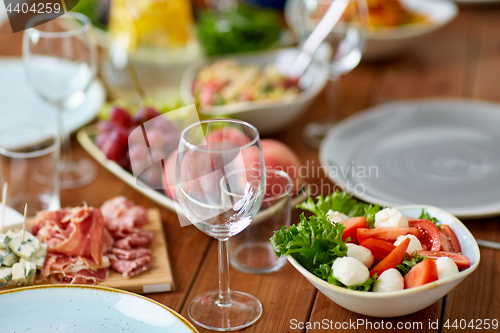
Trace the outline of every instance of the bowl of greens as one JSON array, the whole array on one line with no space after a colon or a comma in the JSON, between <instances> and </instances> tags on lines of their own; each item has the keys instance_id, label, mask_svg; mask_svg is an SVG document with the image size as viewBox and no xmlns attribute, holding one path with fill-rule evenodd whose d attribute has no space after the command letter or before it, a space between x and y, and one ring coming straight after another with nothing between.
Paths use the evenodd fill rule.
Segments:
<instances>
[{"instance_id":1,"label":"bowl of greens","mask_svg":"<svg viewBox=\"0 0 500 333\"><path fill-rule=\"evenodd\" d=\"M296 207L313 213L308 218L304 213L296 225L276 231L270 241L277 256L285 255L290 263L311 283L321 292L335 303L353 312L374 317L393 317L407 315L426 308L447 294L476 269L480 260L480 252L476 241L468 229L454 216L436 207L416 205L387 208L360 202L345 192L336 192L329 196L310 199Z\"/></svg>"}]
</instances>

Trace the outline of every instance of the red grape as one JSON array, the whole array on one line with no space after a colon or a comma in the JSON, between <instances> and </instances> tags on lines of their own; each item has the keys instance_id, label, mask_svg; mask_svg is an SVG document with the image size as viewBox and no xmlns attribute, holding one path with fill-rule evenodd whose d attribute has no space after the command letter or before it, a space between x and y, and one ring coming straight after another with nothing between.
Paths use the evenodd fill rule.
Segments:
<instances>
[{"instance_id":1,"label":"red grape","mask_svg":"<svg viewBox=\"0 0 500 333\"><path fill-rule=\"evenodd\" d=\"M113 106L110 113L110 121L116 126L120 126L125 128L129 128L130 127L132 122L132 118L128 111L127 111L116 106Z\"/></svg>"},{"instance_id":2,"label":"red grape","mask_svg":"<svg viewBox=\"0 0 500 333\"><path fill-rule=\"evenodd\" d=\"M115 127L108 136L107 140L103 143L101 148L107 158L116 162L120 162L125 152L128 142L128 132L125 128L121 127Z\"/></svg>"},{"instance_id":3,"label":"red grape","mask_svg":"<svg viewBox=\"0 0 500 333\"><path fill-rule=\"evenodd\" d=\"M115 127L112 122L106 121L100 121L97 123L97 127L98 133L109 133Z\"/></svg>"},{"instance_id":4,"label":"red grape","mask_svg":"<svg viewBox=\"0 0 500 333\"><path fill-rule=\"evenodd\" d=\"M147 106L141 108L134 117L134 123L139 125L160 115L160 114L157 110L152 107Z\"/></svg>"}]
</instances>

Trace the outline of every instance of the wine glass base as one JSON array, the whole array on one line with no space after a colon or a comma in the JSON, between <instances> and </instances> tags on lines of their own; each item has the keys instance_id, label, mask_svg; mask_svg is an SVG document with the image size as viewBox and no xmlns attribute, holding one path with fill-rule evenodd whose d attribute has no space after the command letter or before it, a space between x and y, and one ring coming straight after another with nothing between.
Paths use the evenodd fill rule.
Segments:
<instances>
[{"instance_id":1,"label":"wine glass base","mask_svg":"<svg viewBox=\"0 0 500 333\"><path fill-rule=\"evenodd\" d=\"M326 120L323 122L311 122L306 125L303 130L302 135L303 140L310 148L318 149L329 130L334 126L336 122L330 120Z\"/></svg>"},{"instance_id":2,"label":"wine glass base","mask_svg":"<svg viewBox=\"0 0 500 333\"><path fill-rule=\"evenodd\" d=\"M256 322L260 317L262 313L262 306L259 300L255 297L249 294L237 291L230 291L230 297L232 301L231 305L224 306L218 305L219 291L210 291L202 294L193 299L189 306L188 311L189 317L198 325L206 329L218 331L235 331L249 326Z\"/></svg>"},{"instance_id":3,"label":"wine glass base","mask_svg":"<svg viewBox=\"0 0 500 333\"><path fill-rule=\"evenodd\" d=\"M89 159L84 158L76 161L71 161L63 165L60 171L60 185L61 189L71 189L85 186L92 182L96 178L97 174L97 169L95 164Z\"/></svg>"}]
</instances>

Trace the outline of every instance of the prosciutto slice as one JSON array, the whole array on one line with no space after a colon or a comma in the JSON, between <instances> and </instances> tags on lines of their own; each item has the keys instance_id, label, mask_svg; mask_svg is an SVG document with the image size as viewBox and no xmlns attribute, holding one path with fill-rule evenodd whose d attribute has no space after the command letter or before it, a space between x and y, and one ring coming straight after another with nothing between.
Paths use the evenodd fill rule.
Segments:
<instances>
[{"instance_id":1,"label":"prosciutto slice","mask_svg":"<svg viewBox=\"0 0 500 333\"><path fill-rule=\"evenodd\" d=\"M112 254L113 255L118 259L127 260L140 258L144 256L151 256L151 250L145 248L131 249L125 250L127 249L116 248L112 248L108 253Z\"/></svg>"},{"instance_id":2,"label":"prosciutto slice","mask_svg":"<svg viewBox=\"0 0 500 333\"><path fill-rule=\"evenodd\" d=\"M109 249L110 243L110 238L105 235L106 232L102 215L99 209L88 207L76 207L71 209L63 209L57 213L49 212L43 212L46 214L38 214L36 218L36 234L40 241L47 244L49 252L59 253L89 258L91 262L98 265L102 265L102 257L105 247Z\"/></svg>"},{"instance_id":3,"label":"prosciutto slice","mask_svg":"<svg viewBox=\"0 0 500 333\"><path fill-rule=\"evenodd\" d=\"M108 254L111 262L111 268L119 272L126 278L130 278L152 268L151 259L151 251L145 247L152 244L155 238L155 234L153 232L140 228L147 223L147 212L145 208L136 205L131 201L123 197L116 197L104 203L101 208L106 226L115 240L112 249L108 250Z\"/></svg>"},{"instance_id":4,"label":"prosciutto slice","mask_svg":"<svg viewBox=\"0 0 500 333\"><path fill-rule=\"evenodd\" d=\"M143 207L136 205L131 201L122 196L118 196L105 202L101 207L101 210L104 217L104 221L107 228L115 239L120 238L133 233L138 228L146 224L147 224L147 210Z\"/></svg>"},{"instance_id":5,"label":"prosciutto slice","mask_svg":"<svg viewBox=\"0 0 500 333\"><path fill-rule=\"evenodd\" d=\"M41 212L37 214L33 231L40 241L47 244L47 255L42 272L42 277L58 281L62 283L96 283L106 278L110 260L103 254L112 246L113 240L105 228L103 217L99 209L85 206L83 207L67 208L51 212Z\"/></svg>"},{"instance_id":6,"label":"prosciutto slice","mask_svg":"<svg viewBox=\"0 0 500 333\"><path fill-rule=\"evenodd\" d=\"M111 267L115 270L122 273L125 278L130 278L139 274L146 271L151 270L152 266L150 262L151 258L150 256L143 256L143 257L131 260L118 260L112 263Z\"/></svg>"}]
</instances>

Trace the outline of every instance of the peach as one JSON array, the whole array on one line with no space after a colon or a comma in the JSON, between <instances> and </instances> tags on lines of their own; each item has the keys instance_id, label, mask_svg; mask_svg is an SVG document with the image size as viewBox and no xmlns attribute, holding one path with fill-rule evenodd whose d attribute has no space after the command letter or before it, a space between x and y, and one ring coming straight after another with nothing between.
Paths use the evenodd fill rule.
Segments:
<instances>
[{"instance_id":1,"label":"peach","mask_svg":"<svg viewBox=\"0 0 500 333\"><path fill-rule=\"evenodd\" d=\"M236 128L230 127L226 127L215 129L209 133L206 137L206 143L215 142L231 142L241 147L245 146L246 144L250 143L250 139L241 131Z\"/></svg>"},{"instance_id":2,"label":"peach","mask_svg":"<svg viewBox=\"0 0 500 333\"><path fill-rule=\"evenodd\" d=\"M177 149L169 156L164 165L164 176L165 186L164 191L167 197L177 201L177 197L176 192L174 187L172 187L172 192L169 185L174 186L175 182L175 174L177 159L177 155L178 149Z\"/></svg>"},{"instance_id":3,"label":"peach","mask_svg":"<svg viewBox=\"0 0 500 333\"><path fill-rule=\"evenodd\" d=\"M276 140L270 139L263 139L261 142L265 164L267 169L277 169L288 173L294 184L293 193L297 193L298 189L301 184L301 180L299 175L300 161L295 153L285 144ZM224 136L224 141L233 142L240 146L249 142L248 138L242 133L235 129L227 130L223 132L221 128L214 131L207 138L207 142L220 142ZM166 183L164 193L174 200L178 200L175 191L170 191L169 184L175 184L175 170L176 166L177 150L167 159L165 164L164 177ZM251 148L243 153L244 157L244 162L247 167L258 161L257 151ZM267 186L266 193L269 193L274 181L272 179Z\"/></svg>"},{"instance_id":4,"label":"peach","mask_svg":"<svg viewBox=\"0 0 500 333\"><path fill-rule=\"evenodd\" d=\"M267 169L277 169L286 172L292 180L294 185L293 193L296 194L300 185L301 181L299 174L301 164L299 159L292 149L283 143L279 141L271 139L263 139L261 142L265 163Z\"/></svg>"}]
</instances>

